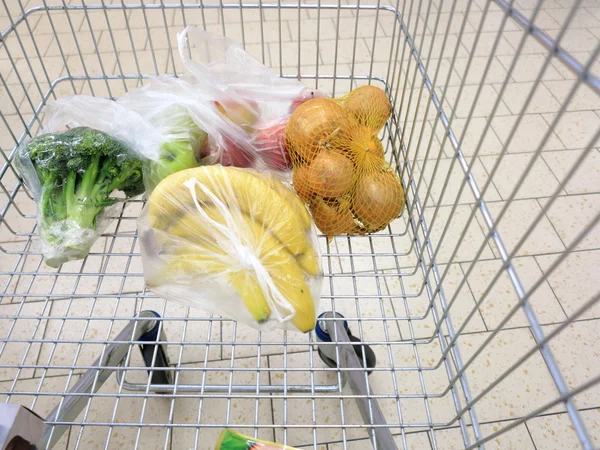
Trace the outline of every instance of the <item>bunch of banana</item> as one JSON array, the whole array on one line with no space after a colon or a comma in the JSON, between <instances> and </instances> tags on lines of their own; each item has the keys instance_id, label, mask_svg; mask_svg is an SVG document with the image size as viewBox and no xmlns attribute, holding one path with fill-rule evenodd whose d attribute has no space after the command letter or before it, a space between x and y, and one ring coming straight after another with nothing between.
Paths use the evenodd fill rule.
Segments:
<instances>
[{"instance_id":1,"label":"bunch of banana","mask_svg":"<svg viewBox=\"0 0 600 450\"><path fill-rule=\"evenodd\" d=\"M277 181L245 169L213 165L184 170L170 175L158 184L148 200L148 224L151 229L159 231L170 242L162 242L159 254L166 255L159 279L147 280L150 285L158 285L187 277L193 280L199 277L223 277L239 295L255 321L259 324L276 317L292 317L291 322L299 331L308 332L314 328L316 321L314 300L307 280L321 274L319 256L311 242L311 219L304 205L292 191Z\"/></svg>"}]
</instances>

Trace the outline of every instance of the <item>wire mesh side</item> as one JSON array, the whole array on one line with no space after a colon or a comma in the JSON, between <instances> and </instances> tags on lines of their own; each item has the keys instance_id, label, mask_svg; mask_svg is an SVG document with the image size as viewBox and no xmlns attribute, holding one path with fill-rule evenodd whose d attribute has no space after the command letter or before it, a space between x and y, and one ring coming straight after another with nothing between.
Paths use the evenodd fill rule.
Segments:
<instances>
[{"instance_id":1,"label":"wire mesh side","mask_svg":"<svg viewBox=\"0 0 600 450\"><path fill-rule=\"evenodd\" d=\"M175 34L186 23L233 37L282 76L298 77L336 96L368 81L388 90L396 111L383 136L391 162L402 176L408 195L405 215L383 232L369 237L339 237L329 244L322 238L326 276L323 304L347 317L354 333L376 350L380 367L368 378L373 397L381 402L400 447L437 448L449 440L473 447L495 438L510 439L525 428L532 437L549 412L565 412L573 428L564 434L590 447L585 425L595 405L596 369L584 375L568 367L574 362L585 364L586 353L563 350L581 332L592 342L597 292L589 287L572 297L577 281L589 286L594 277L584 267L595 264L594 230L598 215L583 214L574 234L558 216L585 202L593 202L598 187L580 180L597 157L598 117L593 104L596 47L583 56L568 38L583 6L579 3L558 17L541 2L477 3L468 1L351 3L321 0L317 3L188 4L184 3L94 4L3 4L11 30L3 42L2 85L8 97L2 104L2 203L4 336L0 363L8 402L24 399L39 412L61 397L136 312L152 308L163 314L170 355L177 370L173 393L166 396L151 391L145 367L132 347L125 374L90 397L89 406L72 426L63 448L83 448L98 439L106 449L129 442L134 446L210 448L221 427L234 426L249 434L294 445L360 446L367 434L347 389L332 395L319 392L318 385L340 385L342 372L324 367L310 338L281 333L261 334L229 321L165 303L144 290L134 228L140 203L129 203L85 262L70 263L57 272L45 268L35 249L35 207L9 162L16 143L39 130L47 100L73 92L113 98L142 84L149 74L182 72L173 53ZM537 44L544 29L566 50L560 52L544 38ZM141 394L126 390L128 382L146 386ZM575 270L577 280L564 288L559 285ZM266 393L266 385L282 386L283 394ZM222 393L206 393L206 386L223 385ZM185 385L198 386L203 397L185 391ZM239 385L255 387L252 393L236 392ZM296 385L308 386L308 393L292 393ZM522 30L523 18L538 26Z\"/></svg>"}]
</instances>

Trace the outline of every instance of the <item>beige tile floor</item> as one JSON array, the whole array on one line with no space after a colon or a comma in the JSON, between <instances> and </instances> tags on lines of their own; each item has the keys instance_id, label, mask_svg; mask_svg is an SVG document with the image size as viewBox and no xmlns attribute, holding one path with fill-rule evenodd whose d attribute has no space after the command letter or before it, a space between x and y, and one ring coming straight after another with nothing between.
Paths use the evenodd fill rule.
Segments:
<instances>
[{"instance_id":1,"label":"beige tile floor","mask_svg":"<svg viewBox=\"0 0 600 450\"><path fill-rule=\"evenodd\" d=\"M476 205L469 188L461 190L463 174L434 109L392 11L400 10L448 116L469 162L474 155L472 173L480 188L490 180L484 196L492 216L504 215L498 229L508 252L520 245L513 263L525 290L542 281L529 302L545 333L550 333L599 291L600 231L589 224L600 209L600 142L591 142L600 129L600 97L584 85L566 102L577 76L554 57L540 76L547 55L539 42L527 37L513 66L524 32L494 4L483 0L431 1L360 0L360 12L352 1L323 0L302 3L312 8L298 9L294 1L262 2L262 8L197 8L203 2L145 1L123 12L122 1L86 0L85 5L107 5L103 8L61 10L64 5L81 6L80 0L7 0L0 8L0 29L4 30L27 9L47 5L50 12L34 11L0 45L0 148L8 155L54 81L53 95L89 94L115 98L140 84L135 75L185 72L176 52L176 34L187 23L244 43L247 51L282 75L303 75L306 84L338 96L373 74L375 84L386 81L391 87L401 129L396 139L383 135L391 158L392 146L404 141L413 166L403 172L404 182L415 180L448 307L435 298L436 315L429 310L428 286L439 286L432 274L423 275L418 262L430 267L431 254L420 255L407 219L421 214L411 201L402 217L391 225L391 232L367 237L337 238L329 245L321 239L325 277L320 310L336 309L350 319L351 330L374 348L379 367L368 380L401 449L458 449L466 446L458 423L436 326L444 309L461 335L457 343L465 363L485 344L464 373L472 396L479 394L535 344L528 320L521 309L503 325L503 319L518 301L507 273L494 280L502 265L500 249L485 239L488 228L481 214L471 215ZM153 308L165 317L169 359L178 367L177 384L251 386L250 394L133 395L113 374L54 448L69 449L211 449L223 426L297 446L331 450L370 448L367 430L347 386L341 395L256 394L263 385L335 385L338 372L325 369L308 337L275 331L259 334L252 328L154 298L144 290L134 226L142 204L127 204L120 220L97 242L86 261L66 263L58 273L44 265L36 251L35 204L19 186L13 168L1 171L0 272L0 392L7 401L22 403L46 415L137 311ZM544 359L537 351L476 403L482 437L501 431L558 395ZM600 375L599 309L597 303L549 343L569 389ZM566 405L560 403L487 442L487 449L580 449ZM600 1L583 0L561 42L577 61L586 64L600 40ZM555 39L576 1L544 0L534 23ZM595 447L600 447L600 389L593 387L574 398ZM145 384L148 380L140 355L132 351L126 380ZM555 271L551 267L582 229L591 230ZM538 3L533 0L515 0L515 6L528 18ZM568 184L562 181L590 144L591 151ZM559 197L535 224L534 220L555 192ZM456 400L465 405L463 386L455 385ZM473 439L471 419L465 414L466 433ZM534 86L534 93L522 118L518 116ZM599 59L591 63L591 73L600 76ZM564 104L566 110L555 127L551 123ZM535 228L521 246L519 242L529 225ZM30 131L37 134L41 124L34 120ZM539 158L535 151L547 134ZM523 185L513 191L524 173Z\"/></svg>"}]
</instances>

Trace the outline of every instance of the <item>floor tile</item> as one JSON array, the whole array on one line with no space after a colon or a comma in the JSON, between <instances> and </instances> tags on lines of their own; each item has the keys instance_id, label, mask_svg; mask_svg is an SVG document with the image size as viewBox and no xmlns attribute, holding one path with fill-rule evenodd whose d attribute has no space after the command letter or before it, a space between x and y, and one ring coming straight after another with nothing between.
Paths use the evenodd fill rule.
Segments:
<instances>
[{"instance_id":1,"label":"floor tile","mask_svg":"<svg viewBox=\"0 0 600 450\"><path fill-rule=\"evenodd\" d=\"M589 110L579 112L567 112L562 115L556 126L555 132L564 144L571 149L581 149L586 148L589 144L595 145L591 141L594 136L595 131L600 125L600 117ZM544 115L545 120L550 124L554 121L555 114L550 115Z\"/></svg>"},{"instance_id":2,"label":"floor tile","mask_svg":"<svg viewBox=\"0 0 600 450\"><path fill-rule=\"evenodd\" d=\"M508 31L504 33L504 36L511 45L514 51L510 54L515 56L517 48L521 47L520 55L545 55L548 51L540 42L528 33L521 30L516 31ZM512 60L508 59L504 62L509 65L512 63ZM564 76L558 68L554 67L559 73ZM521 44L523 37L525 37L525 41ZM528 16L531 17L531 12Z\"/></svg>"},{"instance_id":3,"label":"floor tile","mask_svg":"<svg viewBox=\"0 0 600 450\"><path fill-rule=\"evenodd\" d=\"M404 280L392 277L387 280L387 287L390 295L394 296L392 303L396 316L404 319L397 322L404 340L430 338L436 335L436 325L446 319L441 317L446 310L455 330L460 329L468 318L468 322L465 326L464 332L477 332L486 330L485 325L479 313L476 309L475 300L472 292L466 283L461 283L464 277L459 265L451 265L442 284L445 306L441 304L439 295L434 296L434 304L437 310L437 318L431 313L431 295L426 290L419 292L414 288L419 286L411 286ZM438 267L441 277L446 271L447 266L443 265ZM448 332L445 323L441 327L443 334ZM437 282L431 277L433 286L437 286ZM405 319L412 317L410 323Z\"/></svg>"},{"instance_id":4,"label":"floor tile","mask_svg":"<svg viewBox=\"0 0 600 450\"><path fill-rule=\"evenodd\" d=\"M581 28L594 27L599 25L600 20L593 15L587 13L584 8L578 11L573 19L572 24L573 27ZM570 8L559 8L557 9L552 9L548 10L548 14L552 16L557 22L563 25L565 21L569 14Z\"/></svg>"},{"instance_id":5,"label":"floor tile","mask_svg":"<svg viewBox=\"0 0 600 450\"><path fill-rule=\"evenodd\" d=\"M555 58L551 63L554 68L561 73L565 80L574 80L578 78L578 74L567 66L561 61ZM582 65L585 65L591 57L591 53L583 51L573 51L569 53L572 57Z\"/></svg>"},{"instance_id":6,"label":"floor tile","mask_svg":"<svg viewBox=\"0 0 600 450\"><path fill-rule=\"evenodd\" d=\"M473 117L487 117L491 114L494 104L499 96L491 85L485 85L481 90L481 92L475 103ZM476 86L465 86L458 103L455 112L457 117L462 118L468 117L474 101L475 101L475 96L478 90ZM448 87L447 102L449 106L447 112L452 111L456 102L458 91L458 87ZM507 115L509 111L501 99L495 113L497 115Z\"/></svg>"},{"instance_id":7,"label":"floor tile","mask_svg":"<svg viewBox=\"0 0 600 450\"><path fill-rule=\"evenodd\" d=\"M301 23L300 35L303 40L308 38L316 40L318 33L322 46L325 41L335 40L338 36L337 23L337 18L325 17L322 16L320 19L304 20ZM285 36L286 34L290 36L292 41L298 41L298 20L286 21L282 27L282 35ZM349 17L342 19L351 21L356 19ZM272 28L278 30L278 26Z\"/></svg>"},{"instance_id":8,"label":"floor tile","mask_svg":"<svg viewBox=\"0 0 600 450\"><path fill-rule=\"evenodd\" d=\"M53 33L53 30L64 30L70 32L73 30L79 30L85 19L85 15L78 12L70 12L69 14L65 14L61 11L53 11L48 15L44 14L40 14L40 19L33 30L36 34L44 34Z\"/></svg>"},{"instance_id":9,"label":"floor tile","mask_svg":"<svg viewBox=\"0 0 600 450\"><path fill-rule=\"evenodd\" d=\"M531 225L541 210L541 208L535 200L515 200L509 205L507 210L502 219L498 224L498 229L504 245L509 252L512 252L516 245ZM564 250L564 245L546 217L542 216L518 251L517 256L542 254L545 253L560 252ZM504 201L496 203L489 203L488 207L493 217L496 218L505 205ZM497 250L493 244L490 244L495 254L497 254Z\"/></svg>"},{"instance_id":10,"label":"floor tile","mask_svg":"<svg viewBox=\"0 0 600 450\"><path fill-rule=\"evenodd\" d=\"M575 195L557 198L549 210L547 216L566 246L569 246L581 231L588 229L588 233L584 239L575 248L576 250L589 249L596 249L600 248L600 223L593 224L592 220L597 214L600 209L600 194L590 195ZM546 200L539 200L543 206Z\"/></svg>"},{"instance_id":11,"label":"floor tile","mask_svg":"<svg viewBox=\"0 0 600 450\"><path fill-rule=\"evenodd\" d=\"M355 18L340 18L339 23L339 35L340 39L354 39L355 37L362 38L372 38L375 33L378 36L384 36L383 31L375 20L375 12L361 11L358 16L358 20ZM334 20L337 27L338 21Z\"/></svg>"},{"instance_id":12,"label":"floor tile","mask_svg":"<svg viewBox=\"0 0 600 450\"><path fill-rule=\"evenodd\" d=\"M139 427L145 423L168 423L170 402L168 398L155 397L121 398L116 397L114 393L119 392L119 386L116 381L115 377L110 377L97 393L106 395L93 397L76 420L84 422L88 425L84 427L72 426L68 449L103 449L108 441L109 448L121 448L126 445L135 446L136 441L140 447L151 446L158 449L168 448L164 442L169 440L165 427ZM104 426L93 425L97 422L105 422L111 419L116 425L112 429Z\"/></svg>"},{"instance_id":13,"label":"floor tile","mask_svg":"<svg viewBox=\"0 0 600 450\"><path fill-rule=\"evenodd\" d=\"M98 49L101 52L107 52L114 51L113 44L116 44L118 51L134 51L132 50L140 51L145 49L148 44L148 33L146 29L131 29L130 32L126 30L114 30L111 37L108 33L104 33L99 40Z\"/></svg>"},{"instance_id":14,"label":"floor tile","mask_svg":"<svg viewBox=\"0 0 600 450\"><path fill-rule=\"evenodd\" d=\"M47 322L42 316L48 315L49 307L42 302L34 303L6 304L0 305L0 314L7 316L0 321L0 336L2 336L3 344L0 348L0 356L4 365L13 366L0 368L0 379L10 381L17 377L22 379L32 377L35 369L31 368L19 368L20 365L36 365L39 357L41 344L39 342L27 343L28 340L39 340L43 338ZM15 318L15 316L30 317L26 318Z\"/></svg>"},{"instance_id":15,"label":"floor tile","mask_svg":"<svg viewBox=\"0 0 600 450\"><path fill-rule=\"evenodd\" d=\"M493 182L499 193L503 199L508 199L512 194L517 185L521 180L527 167L535 157L535 162L526 174L525 178L515 196L516 199L535 198L551 195L559 186L559 182L540 156L536 157L531 153L522 153L518 154L504 155L501 160L493 177ZM497 156L484 156L480 158L488 173L492 172L498 160Z\"/></svg>"},{"instance_id":16,"label":"floor tile","mask_svg":"<svg viewBox=\"0 0 600 450\"><path fill-rule=\"evenodd\" d=\"M593 193L598 192L599 189L597 181L600 176L600 152L596 149L592 149L582 162L580 166L563 189L569 194L576 194ZM561 184L573 165L582 157L583 150L573 150L569 151L545 152L542 156Z\"/></svg>"},{"instance_id":17,"label":"floor tile","mask_svg":"<svg viewBox=\"0 0 600 450\"><path fill-rule=\"evenodd\" d=\"M439 246L439 251L436 259L438 263L446 263L458 245L458 250L454 262L466 261L470 260L476 255L484 240L485 235L474 219L472 220L462 241L457 242L471 214L471 207L467 205L459 205L450 219L451 206L444 206L440 208L436 216L435 224L432 224L432 218L433 212L431 207L425 213L426 220L430 227L430 232L434 250L435 252ZM483 258L489 258L492 254L486 243L486 245L480 257ZM440 241L443 230L448 225L448 230L443 241Z\"/></svg>"},{"instance_id":18,"label":"floor tile","mask_svg":"<svg viewBox=\"0 0 600 450\"><path fill-rule=\"evenodd\" d=\"M285 404L285 410L283 400L277 397L272 400L274 422L281 425L289 424L298 426L302 425L309 427L314 423L321 425L329 424L332 428L316 428L317 442L327 442L340 440L342 436L342 423L340 413L340 407L344 412L344 425L364 424L353 399L346 399L342 402L334 396L321 398L313 402L309 399L303 398L295 398L289 395ZM271 368L280 369L271 373L271 384L281 385L286 381L288 385L312 385L309 370L295 371L288 371L284 379L283 363L283 357L273 356L269 358ZM286 439L284 439L284 429L278 427L275 431L275 441L295 446L313 444L313 428L287 428ZM307 368L311 365L309 353L295 353L287 356L286 364L288 368ZM337 385L337 372L332 370L314 372L314 385ZM365 429L351 427L345 427L346 439L355 439L368 437ZM323 367L324 364L317 355L313 353L313 367Z\"/></svg>"},{"instance_id":19,"label":"floor tile","mask_svg":"<svg viewBox=\"0 0 600 450\"><path fill-rule=\"evenodd\" d=\"M68 300L56 300L52 302L51 314L53 319L49 320L44 335L45 340L50 341L43 344L40 353L40 366L49 366L53 375L67 374L72 371L68 368L58 368L55 366L73 367L73 371L77 373L86 372L77 366L89 366L100 356L106 347L105 342L115 337L126 325L134 315L132 302L125 300L118 301L104 298L96 299L77 298L72 301ZM41 376L45 369L39 368L37 376ZM117 316L120 320L110 320Z\"/></svg>"},{"instance_id":20,"label":"floor tile","mask_svg":"<svg viewBox=\"0 0 600 450\"><path fill-rule=\"evenodd\" d=\"M44 68L49 78L52 82L64 74L65 68L64 60L60 57L43 57L43 69L42 66L42 61L38 58L29 57L29 62L23 58L14 59L14 69L6 79L6 84L15 84L23 82L25 84L34 83L38 76L43 73Z\"/></svg>"},{"instance_id":21,"label":"floor tile","mask_svg":"<svg viewBox=\"0 0 600 450\"><path fill-rule=\"evenodd\" d=\"M541 448L549 450L576 449L582 448L576 434L571 420L567 414L559 414L539 417L532 419L527 422L527 427L537 449ZM581 416L594 445L597 445L600 440L600 418L597 409L580 412Z\"/></svg>"},{"instance_id":22,"label":"floor tile","mask_svg":"<svg viewBox=\"0 0 600 450\"><path fill-rule=\"evenodd\" d=\"M588 251L576 252L569 254L553 273L549 274L549 280L550 286L558 298L568 315L572 314L596 293L595 279L593 267L600 262L600 252L596 250ZM548 270L558 256L556 255L540 255L535 257L543 271ZM588 311L583 314L582 318L598 317L600 314L600 309L596 303Z\"/></svg>"},{"instance_id":23,"label":"floor tile","mask_svg":"<svg viewBox=\"0 0 600 450\"><path fill-rule=\"evenodd\" d=\"M469 59L457 59L455 63L455 68L458 74L463 77L466 84L493 83L503 83L507 75L507 71L497 58L492 59L491 64L489 61L489 56L482 56ZM468 71L466 71L469 61ZM485 79L483 77L485 73Z\"/></svg>"},{"instance_id":24,"label":"floor tile","mask_svg":"<svg viewBox=\"0 0 600 450\"><path fill-rule=\"evenodd\" d=\"M597 364L598 353L595 348L598 337L597 321L593 320L585 320L572 323L551 340L549 345L559 366L569 389L573 389L594 377L597 370ZM597 385L586 390L584 395L577 396L575 402L578 408L597 408L600 403L600 389ZM550 333L554 327L548 326L543 328L546 334Z\"/></svg>"},{"instance_id":25,"label":"floor tile","mask_svg":"<svg viewBox=\"0 0 600 450\"><path fill-rule=\"evenodd\" d=\"M510 141L508 139L519 116L509 116L495 117L492 121L492 127L496 134L499 138L503 145L508 145L507 152L510 153L533 152L538 148L548 130L549 126L540 114L524 114L518 122L518 125ZM543 147L543 150L555 150L564 148L563 144L554 132L551 132Z\"/></svg>"},{"instance_id":26,"label":"floor tile","mask_svg":"<svg viewBox=\"0 0 600 450\"><path fill-rule=\"evenodd\" d=\"M519 425L505 432L505 433L489 441L484 444L486 449L503 450L534 450L535 447L524 425ZM440 450L458 450L465 447L462 435L460 429L457 428L435 431L436 442ZM481 434L484 438L493 433L503 429L507 424L511 424L512 421L480 424ZM471 428L469 428L471 443L476 442Z\"/></svg>"},{"instance_id":27,"label":"floor tile","mask_svg":"<svg viewBox=\"0 0 600 450\"><path fill-rule=\"evenodd\" d=\"M472 220L462 241L458 242L456 241L461 235L471 214L471 207L467 205L459 205L450 219L451 206L442 206L436 215L435 226L432 222L432 216L433 212L430 207L425 213L425 217L430 227L430 232L434 249L437 253L437 259L438 263L447 263L454 250L458 245L458 250L454 262L467 261L472 259L477 253L483 242L485 235L474 220ZM486 258L491 256L491 252L486 245L480 257ZM440 242L443 231L448 226L444 240ZM449 237L454 235L454 240Z\"/></svg>"},{"instance_id":28,"label":"floor tile","mask_svg":"<svg viewBox=\"0 0 600 450\"><path fill-rule=\"evenodd\" d=\"M455 161L452 165L452 159L445 159L436 164L433 162L428 162L424 169L425 179L430 180L430 193L432 200L431 206L440 203L443 205L451 205L455 203L458 197L458 204L476 204L475 197L470 187L465 181L465 173L459 163ZM479 158L474 162L471 174L481 190L489 178L484 166ZM490 185L487 190L484 198L488 201L495 201L500 200L500 196L494 186ZM467 164L471 164L471 158L467 157ZM437 166L437 170L434 177L432 176ZM462 186L462 191L459 198L459 192Z\"/></svg>"},{"instance_id":29,"label":"floor tile","mask_svg":"<svg viewBox=\"0 0 600 450\"><path fill-rule=\"evenodd\" d=\"M311 342L311 335L293 332L287 333L280 330L274 330L260 333L260 337L258 331L244 324L227 321L221 324L221 332L223 337L222 354L223 359L231 358L232 354L237 358L246 357L252 357L256 358L259 353L264 356L274 354L283 354L284 348L289 352L306 351ZM260 349L256 346L260 341Z\"/></svg>"},{"instance_id":30,"label":"floor tile","mask_svg":"<svg viewBox=\"0 0 600 450\"><path fill-rule=\"evenodd\" d=\"M246 394L233 393L228 395L206 392L203 396L194 396L176 399L173 405L173 423L186 425L173 431L173 447L182 449L193 448L197 438L198 441L197 449L208 450L214 447L223 428L228 427L247 435L254 436L254 429L247 426L261 425L257 433L259 438L271 441L275 438L271 427L273 423L270 399L257 400ZM257 382L257 372L249 369L257 366L255 358L234 360L235 370L230 372L230 360L208 363L209 371L202 370L203 366L184 366L198 369L181 372L179 381L183 384L212 385L231 385L253 386L269 384L269 372L261 371ZM267 359L262 358L261 367L268 368Z\"/></svg>"},{"instance_id":31,"label":"floor tile","mask_svg":"<svg viewBox=\"0 0 600 450\"><path fill-rule=\"evenodd\" d=\"M281 58L283 67L298 67L298 54L297 56L298 47L297 43L283 43L281 46ZM312 42L301 44L300 62L301 66L306 63L314 64L316 48L316 43ZM280 47L276 44L270 44L270 57L276 67L280 59Z\"/></svg>"},{"instance_id":32,"label":"floor tile","mask_svg":"<svg viewBox=\"0 0 600 450\"><path fill-rule=\"evenodd\" d=\"M585 111L597 108L596 94L591 88L584 84L579 84L579 87L576 89L575 94L568 104L567 107L567 111ZM576 84L571 80L559 80L557 81L545 81L544 84L561 103L565 102Z\"/></svg>"},{"instance_id":33,"label":"floor tile","mask_svg":"<svg viewBox=\"0 0 600 450\"><path fill-rule=\"evenodd\" d=\"M427 433L423 432L415 433L410 431L405 434L404 438L400 435L394 436L394 441L399 449L416 450L428 450L432 448ZM329 450L361 450L366 448L370 448L373 444L369 438L364 440L356 440L348 441L345 443L335 443L327 445Z\"/></svg>"},{"instance_id":34,"label":"floor tile","mask_svg":"<svg viewBox=\"0 0 600 450\"><path fill-rule=\"evenodd\" d=\"M482 32L479 36L477 46L474 51L476 56L484 56L488 57L490 55L496 41L498 33L497 32ZM507 33L519 33L519 31L510 32L505 31L501 37L499 42L496 46L495 55L512 55L516 52L507 39ZM470 54L473 50L473 46L477 33L464 33L460 40Z\"/></svg>"},{"instance_id":35,"label":"floor tile","mask_svg":"<svg viewBox=\"0 0 600 450\"><path fill-rule=\"evenodd\" d=\"M507 273L504 270L500 277L491 288L479 308L488 329L496 329L510 311L519 300L513 285ZM555 323L563 321L566 317L559 303L547 282L543 282L530 298L529 302L540 323ZM476 301L480 301L499 271L502 270L503 264L501 260L490 260L475 263L468 278L468 283ZM544 275L533 258L529 257L515 258L513 263L521 283L526 291ZM502 328L509 328L520 327L530 325L523 312L520 308ZM462 263L462 268L465 273L470 267L471 263Z\"/></svg>"},{"instance_id":36,"label":"floor tile","mask_svg":"<svg viewBox=\"0 0 600 450\"><path fill-rule=\"evenodd\" d=\"M570 29L566 31L562 40L561 41L561 46L568 51L593 51L597 43L597 37L591 32L585 28L580 28L576 29ZM595 27L600 27L600 21L596 21Z\"/></svg>"},{"instance_id":37,"label":"floor tile","mask_svg":"<svg viewBox=\"0 0 600 450\"><path fill-rule=\"evenodd\" d=\"M537 352L508 374L506 378L479 400L477 406L477 416L480 421L495 421L505 419L518 418L545 404L553 396L558 394L543 358ZM528 328L500 331L483 350L467 370L469 383L472 395L476 396L489 387L491 382L501 376L529 350L535 346L535 342ZM462 335L458 340L464 362L468 361L472 354L482 346L489 333Z\"/></svg>"},{"instance_id":38,"label":"floor tile","mask_svg":"<svg viewBox=\"0 0 600 450\"><path fill-rule=\"evenodd\" d=\"M399 58L402 54L403 48L401 45L398 49L396 39L386 37L382 37L377 39L377 44L374 49L374 52L372 56L374 61L379 62L390 62L390 55L394 56L397 52ZM409 51L408 47L404 54L406 55ZM328 60L332 61L332 57L327 57ZM370 48L365 44L369 50L370 52Z\"/></svg>"},{"instance_id":39,"label":"floor tile","mask_svg":"<svg viewBox=\"0 0 600 450\"><path fill-rule=\"evenodd\" d=\"M436 160L440 153L440 143L436 135L432 137L432 132L433 122L416 122L414 123L407 123L404 133L404 142L407 147L408 156L411 161L421 161L425 159L432 160ZM402 131L399 131L398 139L402 140ZM442 128L442 124L438 122L437 127ZM444 146L450 147L448 140ZM441 157L446 156L443 152ZM443 133L441 130L439 133Z\"/></svg>"},{"instance_id":40,"label":"floor tile","mask_svg":"<svg viewBox=\"0 0 600 450\"><path fill-rule=\"evenodd\" d=\"M498 138L492 127L489 127L480 146L480 141L488 121L486 118L480 118L474 117L469 121L465 131L465 127L467 123L466 119L454 119L452 123L452 129L458 140L463 139L461 148L464 155L470 156L474 155L479 145L478 154L480 156L500 153L502 146L501 142ZM446 151L447 156L453 156L453 152L451 152L451 148L448 143ZM442 129L439 125L437 129L439 139L441 140ZM493 123L499 119L509 118L510 116L495 117Z\"/></svg>"},{"instance_id":41,"label":"floor tile","mask_svg":"<svg viewBox=\"0 0 600 450\"><path fill-rule=\"evenodd\" d=\"M523 55L525 54L519 56L512 72L511 75L514 81L518 83L525 82L532 82L538 79L542 68L546 59L546 55ZM559 72L551 65L548 65L543 75L543 80L562 80L563 78ZM498 58L504 67L508 70L513 63L513 56L498 56Z\"/></svg>"},{"instance_id":42,"label":"floor tile","mask_svg":"<svg viewBox=\"0 0 600 450\"><path fill-rule=\"evenodd\" d=\"M570 253L554 272L547 275L550 285L568 316L572 314L594 295L597 293L595 273L595 268L600 261L600 251L595 250L591 251L583 251ZM556 260L558 255L540 255L535 257L542 270L546 273ZM582 318L595 318L600 316L600 306L596 303L582 315Z\"/></svg>"},{"instance_id":43,"label":"floor tile","mask_svg":"<svg viewBox=\"0 0 600 450\"><path fill-rule=\"evenodd\" d=\"M531 91L534 87L534 82L523 82L521 83L512 83L508 84L503 94L502 98L512 114L520 114L525 105ZM534 93L526 108L525 113L529 114L538 113L547 113L559 111L560 104L547 88L543 84L539 84L535 89ZM497 86L498 91L501 89Z\"/></svg>"},{"instance_id":44,"label":"floor tile","mask_svg":"<svg viewBox=\"0 0 600 450\"><path fill-rule=\"evenodd\" d=\"M462 40L459 43L457 36L450 34L446 40L445 45L443 39L428 36L424 38L419 42L419 46L422 45L420 52L421 59L424 61L431 59L440 59L447 61L456 53L457 58L463 59L468 57L472 48L471 42L467 36L473 37L473 34L467 34L465 33ZM438 24L438 33L442 28L443 24ZM433 79L433 72L428 71L429 76ZM438 78L438 83L445 78ZM484 55L479 55L476 51L476 56L486 56ZM428 55L431 51L431 56Z\"/></svg>"}]
</instances>

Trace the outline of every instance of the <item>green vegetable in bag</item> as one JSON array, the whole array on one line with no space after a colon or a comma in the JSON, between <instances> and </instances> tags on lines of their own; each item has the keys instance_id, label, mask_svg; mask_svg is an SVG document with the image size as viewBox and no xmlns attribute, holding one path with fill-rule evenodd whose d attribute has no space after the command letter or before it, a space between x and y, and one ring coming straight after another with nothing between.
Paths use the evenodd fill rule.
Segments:
<instances>
[{"instance_id":1,"label":"green vegetable in bag","mask_svg":"<svg viewBox=\"0 0 600 450\"><path fill-rule=\"evenodd\" d=\"M91 246L101 231L101 223L105 209L117 203L121 199L111 196L115 191L122 191L127 199L143 193L142 159L125 144L100 131L86 127L77 127L63 133L47 133L34 138L19 148L15 162L26 184L32 192L38 204L38 224L42 242L42 249L47 265L57 267L69 260L84 258L89 252Z\"/></svg>"},{"instance_id":2,"label":"green vegetable in bag","mask_svg":"<svg viewBox=\"0 0 600 450\"><path fill-rule=\"evenodd\" d=\"M158 125L156 118L152 122L165 132L167 141L161 145L158 160L148 160L144 169L145 184L150 191L163 179L172 174L182 170L200 166L199 160L202 156L201 152L207 137L207 133L199 128L184 108L174 106L168 111Z\"/></svg>"}]
</instances>

